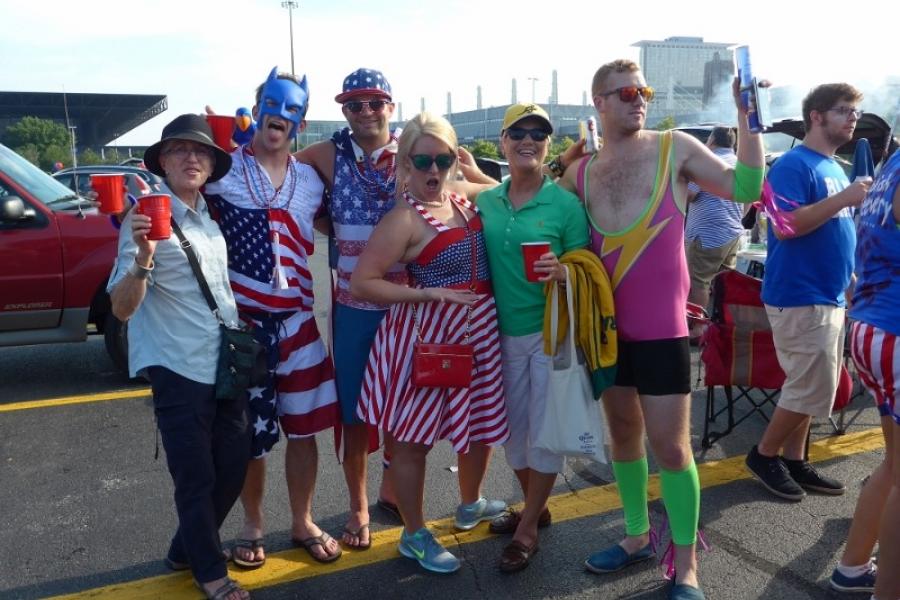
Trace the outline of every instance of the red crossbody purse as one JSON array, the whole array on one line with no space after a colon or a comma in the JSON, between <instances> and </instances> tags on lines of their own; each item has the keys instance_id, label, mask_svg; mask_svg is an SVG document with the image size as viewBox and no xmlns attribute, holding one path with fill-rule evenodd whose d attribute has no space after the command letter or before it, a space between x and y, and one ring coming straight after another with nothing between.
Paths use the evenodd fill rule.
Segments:
<instances>
[{"instance_id":1,"label":"red crossbody purse","mask_svg":"<svg viewBox=\"0 0 900 600\"><path fill-rule=\"evenodd\" d=\"M427 343L423 342L414 304L413 305L413 317L415 321L417 339L413 349L412 380L415 387L457 388L470 386L474 369L474 355L473 346L469 343L469 328L473 306L469 305L464 339L464 343ZM473 235L470 239L472 251L472 288L477 280L477 260L476 241ZM468 238L471 232L466 224L466 237Z\"/></svg>"}]
</instances>

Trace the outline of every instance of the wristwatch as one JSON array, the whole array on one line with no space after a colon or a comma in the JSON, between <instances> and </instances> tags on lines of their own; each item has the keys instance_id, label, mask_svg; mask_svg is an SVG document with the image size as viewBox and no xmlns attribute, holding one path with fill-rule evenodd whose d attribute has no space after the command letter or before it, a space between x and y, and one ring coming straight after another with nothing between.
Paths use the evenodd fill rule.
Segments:
<instances>
[{"instance_id":1,"label":"wristwatch","mask_svg":"<svg viewBox=\"0 0 900 600\"><path fill-rule=\"evenodd\" d=\"M149 267L145 267L137 263L136 258L135 260L129 268L127 272L132 276L140 280L146 280L151 273L155 265L152 261L152 259Z\"/></svg>"},{"instance_id":2,"label":"wristwatch","mask_svg":"<svg viewBox=\"0 0 900 600\"><path fill-rule=\"evenodd\" d=\"M560 156L556 156L556 157L552 159L548 165L549 171L555 176L553 177L559 178L563 176L565 169L562 164L560 160Z\"/></svg>"}]
</instances>

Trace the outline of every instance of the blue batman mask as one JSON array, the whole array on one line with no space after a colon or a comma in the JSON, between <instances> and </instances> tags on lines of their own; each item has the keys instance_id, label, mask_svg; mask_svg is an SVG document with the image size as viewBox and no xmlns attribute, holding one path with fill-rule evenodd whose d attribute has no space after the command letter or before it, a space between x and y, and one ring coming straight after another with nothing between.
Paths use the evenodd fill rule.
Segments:
<instances>
[{"instance_id":1,"label":"blue batman mask","mask_svg":"<svg viewBox=\"0 0 900 600\"><path fill-rule=\"evenodd\" d=\"M304 118L307 111L309 94L305 74L299 85L290 79L279 79L276 66L270 73L262 88L258 108L258 121L261 127L265 114L281 118L293 123L288 136L292 138L296 135L300 124Z\"/></svg>"}]
</instances>

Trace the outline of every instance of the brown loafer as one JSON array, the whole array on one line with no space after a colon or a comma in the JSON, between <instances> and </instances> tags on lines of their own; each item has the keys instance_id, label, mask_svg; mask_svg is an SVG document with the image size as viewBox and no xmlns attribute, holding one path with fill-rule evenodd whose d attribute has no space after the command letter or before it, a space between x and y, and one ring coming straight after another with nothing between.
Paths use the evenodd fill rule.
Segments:
<instances>
[{"instance_id":1,"label":"brown loafer","mask_svg":"<svg viewBox=\"0 0 900 600\"><path fill-rule=\"evenodd\" d=\"M506 513L492 520L489 526L489 532L496 534L513 534L516 530L521 520L521 512L510 508ZM552 523L552 517L549 509L545 507L538 519L538 528L544 528L548 526Z\"/></svg>"},{"instance_id":2,"label":"brown loafer","mask_svg":"<svg viewBox=\"0 0 900 600\"><path fill-rule=\"evenodd\" d=\"M526 568L529 564L532 557L537 553L539 549L537 539L531 547L529 547L517 541L513 540L503 550L499 564L500 571L506 573L512 573L520 571Z\"/></svg>"}]
</instances>

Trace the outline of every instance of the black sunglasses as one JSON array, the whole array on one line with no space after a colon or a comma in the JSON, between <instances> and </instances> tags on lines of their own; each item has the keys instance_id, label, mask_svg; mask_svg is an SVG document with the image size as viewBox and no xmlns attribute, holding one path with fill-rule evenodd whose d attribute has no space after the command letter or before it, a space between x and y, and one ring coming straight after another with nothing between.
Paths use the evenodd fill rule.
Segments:
<instances>
[{"instance_id":1,"label":"black sunglasses","mask_svg":"<svg viewBox=\"0 0 900 600\"><path fill-rule=\"evenodd\" d=\"M352 113L356 114L361 112L366 105L373 113L380 113L389 102L382 100L369 100L367 101L349 101L342 105Z\"/></svg>"},{"instance_id":2,"label":"black sunglasses","mask_svg":"<svg viewBox=\"0 0 900 600\"><path fill-rule=\"evenodd\" d=\"M606 97L617 93L619 98L622 102L630 103L637 99L639 95L648 103L654 98L655 92L653 88L648 86L641 87L637 86L621 87L611 91L597 94L599 96Z\"/></svg>"},{"instance_id":3,"label":"black sunglasses","mask_svg":"<svg viewBox=\"0 0 900 600\"><path fill-rule=\"evenodd\" d=\"M432 163L437 165L438 170L443 171L449 170L456 160L455 156L451 154L439 154L433 157L425 154L417 154L411 156L411 161L414 168L420 171L426 172L431 169Z\"/></svg>"},{"instance_id":4,"label":"black sunglasses","mask_svg":"<svg viewBox=\"0 0 900 600\"><path fill-rule=\"evenodd\" d=\"M527 134L534 142L543 142L549 137L550 133L543 129L532 128L528 129L515 127L511 127L506 130L506 134L512 141L522 141Z\"/></svg>"}]
</instances>

